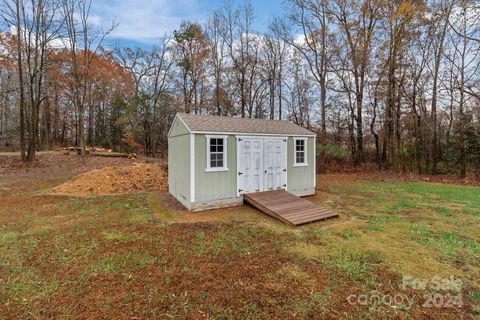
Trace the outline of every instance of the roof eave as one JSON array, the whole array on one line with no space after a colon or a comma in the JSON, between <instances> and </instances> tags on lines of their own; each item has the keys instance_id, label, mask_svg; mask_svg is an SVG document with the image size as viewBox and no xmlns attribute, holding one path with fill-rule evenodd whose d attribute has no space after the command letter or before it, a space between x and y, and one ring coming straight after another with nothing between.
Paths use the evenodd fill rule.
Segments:
<instances>
[{"instance_id":1,"label":"roof eave","mask_svg":"<svg viewBox=\"0 0 480 320\"><path fill-rule=\"evenodd\" d=\"M193 134L217 134L236 135L240 135L261 136L280 136L284 137L285 136L306 137L316 137L316 134L312 133L308 134L302 134L280 133L262 133L244 132L240 132L218 131L189 131Z\"/></svg>"}]
</instances>

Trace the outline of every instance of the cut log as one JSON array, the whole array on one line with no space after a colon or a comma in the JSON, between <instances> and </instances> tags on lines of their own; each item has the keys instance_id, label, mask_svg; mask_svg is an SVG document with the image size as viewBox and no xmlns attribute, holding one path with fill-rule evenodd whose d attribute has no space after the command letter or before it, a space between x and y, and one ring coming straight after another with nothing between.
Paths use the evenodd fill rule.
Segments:
<instances>
[{"instance_id":1,"label":"cut log","mask_svg":"<svg viewBox=\"0 0 480 320\"><path fill-rule=\"evenodd\" d=\"M132 157L127 153L126 153L108 152L91 152L92 157L93 156L110 157L116 157L127 158Z\"/></svg>"}]
</instances>

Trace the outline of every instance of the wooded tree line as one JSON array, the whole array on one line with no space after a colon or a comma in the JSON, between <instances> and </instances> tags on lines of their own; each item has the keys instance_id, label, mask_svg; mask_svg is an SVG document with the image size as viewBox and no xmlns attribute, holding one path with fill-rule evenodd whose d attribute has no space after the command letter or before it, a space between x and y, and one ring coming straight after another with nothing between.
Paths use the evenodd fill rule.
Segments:
<instances>
[{"instance_id":1,"label":"wooded tree line","mask_svg":"<svg viewBox=\"0 0 480 320\"><path fill-rule=\"evenodd\" d=\"M424 173L455 172L464 177L469 170L480 172L480 7L477 1L464 0L406 1L366 0L356 1L334 0L289 0L284 3L284 16L272 18L267 32L254 30L255 13L251 3L226 1L202 23L186 21L151 50L132 48L105 49L102 44L116 24L104 30L89 23L90 1L84 0L3 0L1 12L6 29L2 34L0 88L0 138L18 137L26 159L33 159L35 151L58 144L103 145L117 150L122 147L122 135L127 134L137 141L148 156L163 156L166 152L166 133L176 111L196 113L289 120L318 132L319 151L341 158L346 152L354 165L375 161L379 167Z\"/></svg>"},{"instance_id":2,"label":"wooded tree line","mask_svg":"<svg viewBox=\"0 0 480 320\"><path fill-rule=\"evenodd\" d=\"M3 25L8 29L1 33L1 50L0 63L2 67L0 75L0 136L7 143L18 134L21 156L23 160L33 161L37 150L50 148L53 144L62 144L75 143L85 153L86 138L89 143L100 142L93 137L105 138L105 131L115 114L115 99L125 98L128 94L131 84L130 75L114 61L112 54L104 50L101 45L105 36L111 31L113 27L105 31L95 30L88 21L91 2L80 0L24 0L8 1L1 2L0 10Z\"/></svg>"}]
</instances>

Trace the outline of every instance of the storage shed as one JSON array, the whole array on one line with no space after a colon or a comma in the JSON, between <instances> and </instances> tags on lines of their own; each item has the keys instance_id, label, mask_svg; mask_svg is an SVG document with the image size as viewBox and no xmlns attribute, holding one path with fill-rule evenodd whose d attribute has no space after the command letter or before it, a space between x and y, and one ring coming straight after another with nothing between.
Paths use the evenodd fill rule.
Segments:
<instances>
[{"instance_id":1,"label":"storage shed","mask_svg":"<svg viewBox=\"0 0 480 320\"><path fill-rule=\"evenodd\" d=\"M168 166L169 192L187 208L192 211L200 211L217 208L233 206L243 204L243 194L282 189L298 196L311 195L315 193L315 172L316 134L289 121L200 115L177 113L168 134Z\"/></svg>"}]
</instances>

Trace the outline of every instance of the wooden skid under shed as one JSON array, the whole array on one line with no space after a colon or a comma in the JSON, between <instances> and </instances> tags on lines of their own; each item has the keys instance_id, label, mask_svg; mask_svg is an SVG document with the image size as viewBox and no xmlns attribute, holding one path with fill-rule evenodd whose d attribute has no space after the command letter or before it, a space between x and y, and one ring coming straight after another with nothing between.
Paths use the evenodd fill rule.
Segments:
<instances>
[{"instance_id":1,"label":"wooden skid under shed","mask_svg":"<svg viewBox=\"0 0 480 320\"><path fill-rule=\"evenodd\" d=\"M284 190L276 190L274 191L269 191L245 194L244 195L244 200L263 212L288 224L295 225L295 226L315 221L338 216L338 214L324 208L322 208L311 202L301 198Z\"/></svg>"}]
</instances>

